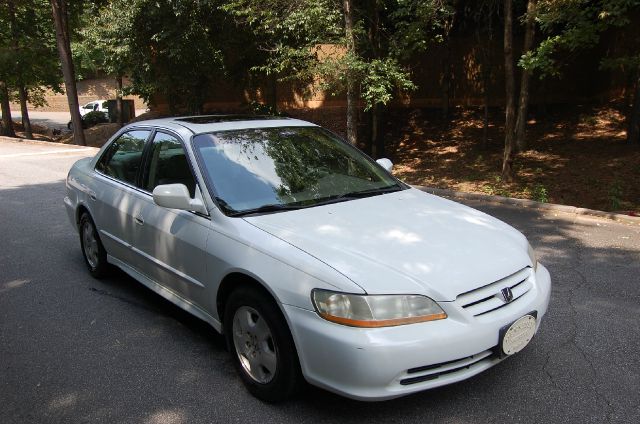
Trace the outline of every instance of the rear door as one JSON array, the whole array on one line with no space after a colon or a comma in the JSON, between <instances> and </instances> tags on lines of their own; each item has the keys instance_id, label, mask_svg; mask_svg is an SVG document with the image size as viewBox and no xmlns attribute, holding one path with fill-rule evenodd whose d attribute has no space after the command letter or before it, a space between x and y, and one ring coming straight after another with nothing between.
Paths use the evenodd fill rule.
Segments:
<instances>
[{"instance_id":1,"label":"rear door","mask_svg":"<svg viewBox=\"0 0 640 424\"><path fill-rule=\"evenodd\" d=\"M152 131L148 129L135 129L124 133L111 143L96 164L96 176L93 182L91 197L91 204L92 215L100 234L103 244L110 255L129 264L134 258L131 248L138 225L134 219L139 213L142 205L139 199L143 154L146 143Z\"/></svg>"}]
</instances>

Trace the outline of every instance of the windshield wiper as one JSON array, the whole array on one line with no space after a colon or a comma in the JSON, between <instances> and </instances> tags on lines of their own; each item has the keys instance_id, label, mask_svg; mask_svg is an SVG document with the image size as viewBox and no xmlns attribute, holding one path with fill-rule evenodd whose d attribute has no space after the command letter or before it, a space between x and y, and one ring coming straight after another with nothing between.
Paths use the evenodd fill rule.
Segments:
<instances>
[{"instance_id":1,"label":"windshield wiper","mask_svg":"<svg viewBox=\"0 0 640 424\"><path fill-rule=\"evenodd\" d=\"M242 216L254 214L285 211L301 209L307 207L303 205L297 205L275 204L268 204L259 207L240 211L232 211L227 214L229 216Z\"/></svg>"},{"instance_id":2,"label":"windshield wiper","mask_svg":"<svg viewBox=\"0 0 640 424\"><path fill-rule=\"evenodd\" d=\"M350 198L361 198L373 196L380 194L395 192L405 189L399 185L395 185L393 186L385 187L365 190L361 191L356 191L342 194L336 197L339 199Z\"/></svg>"},{"instance_id":3,"label":"windshield wiper","mask_svg":"<svg viewBox=\"0 0 640 424\"><path fill-rule=\"evenodd\" d=\"M367 197L404 190L403 186L397 185L392 186L359 191L351 192L329 197L324 199L319 199L317 202L309 204L299 204L295 205L289 204L268 204L255 208L239 211L229 210L226 215L235 217L255 214L296 210L329 204L343 202L349 200ZM226 207L226 201L224 204Z\"/></svg>"}]
</instances>

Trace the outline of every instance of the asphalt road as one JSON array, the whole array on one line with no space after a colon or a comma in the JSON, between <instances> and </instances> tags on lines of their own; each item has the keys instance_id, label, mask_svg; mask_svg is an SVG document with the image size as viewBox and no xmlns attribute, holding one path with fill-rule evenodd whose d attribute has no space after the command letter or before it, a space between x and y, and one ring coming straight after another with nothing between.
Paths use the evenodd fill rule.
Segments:
<instances>
[{"instance_id":1,"label":"asphalt road","mask_svg":"<svg viewBox=\"0 0 640 424\"><path fill-rule=\"evenodd\" d=\"M98 422L161 423L259 422L296 423L354 422L381 423L483 423L487 422L554 423L640 423L640 228L604 220L581 218L513 207L474 204L525 232L551 274L554 282L551 307L537 336L526 349L497 366L465 382L382 403L363 403L346 399L312 387L287 404L267 405L247 395L233 369L220 335L121 273L101 282L90 278L82 259L78 239L67 220L62 202L66 172L74 161L94 151L65 147L0 142L0 379L0 423Z\"/></svg>"},{"instance_id":2,"label":"asphalt road","mask_svg":"<svg viewBox=\"0 0 640 424\"><path fill-rule=\"evenodd\" d=\"M29 115L31 123L41 125L53 129L67 130L67 125L71 118L69 112L51 112L33 111L29 111ZM15 121L21 121L21 115L20 111L12 111L12 119Z\"/></svg>"}]
</instances>

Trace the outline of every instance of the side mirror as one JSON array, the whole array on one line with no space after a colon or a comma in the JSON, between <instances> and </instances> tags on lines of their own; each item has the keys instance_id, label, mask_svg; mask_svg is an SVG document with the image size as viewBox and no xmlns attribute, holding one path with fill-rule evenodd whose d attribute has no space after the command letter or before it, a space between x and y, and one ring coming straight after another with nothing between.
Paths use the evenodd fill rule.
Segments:
<instances>
[{"instance_id":1,"label":"side mirror","mask_svg":"<svg viewBox=\"0 0 640 424\"><path fill-rule=\"evenodd\" d=\"M387 172L391 172L393 167L393 163L387 158L382 158L375 161L384 168Z\"/></svg>"},{"instance_id":2,"label":"side mirror","mask_svg":"<svg viewBox=\"0 0 640 424\"><path fill-rule=\"evenodd\" d=\"M187 188L184 184L167 184L165 185L157 185L153 191L153 198L155 203L160 206L166 208L193 211L201 213L208 214L203 202L199 198L192 199Z\"/></svg>"}]
</instances>

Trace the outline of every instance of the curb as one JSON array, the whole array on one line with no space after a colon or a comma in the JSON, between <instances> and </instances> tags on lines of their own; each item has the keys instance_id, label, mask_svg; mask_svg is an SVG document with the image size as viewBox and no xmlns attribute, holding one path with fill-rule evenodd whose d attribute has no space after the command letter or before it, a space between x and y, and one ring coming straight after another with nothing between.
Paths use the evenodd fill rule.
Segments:
<instances>
[{"instance_id":1,"label":"curb","mask_svg":"<svg viewBox=\"0 0 640 424\"><path fill-rule=\"evenodd\" d=\"M83 146L72 144L65 144L51 141L37 140L25 139L17 137L12 137L0 136L0 142L6 142L24 144L38 145L40 146L45 145L50 146L54 146L57 148L73 148L94 149L98 152L99 148L90 146Z\"/></svg>"},{"instance_id":2,"label":"curb","mask_svg":"<svg viewBox=\"0 0 640 424\"><path fill-rule=\"evenodd\" d=\"M545 203L543 203L527 199L518 199L492 195L488 195L476 193L462 192L446 189L435 188L422 186L412 186L415 188L425 192L439 196L470 200L475 200L521 207L526 208L556 211L579 216L590 216L612 220L623 223L635 225L640 225L640 217L636 217L627 215L565 205Z\"/></svg>"}]
</instances>

